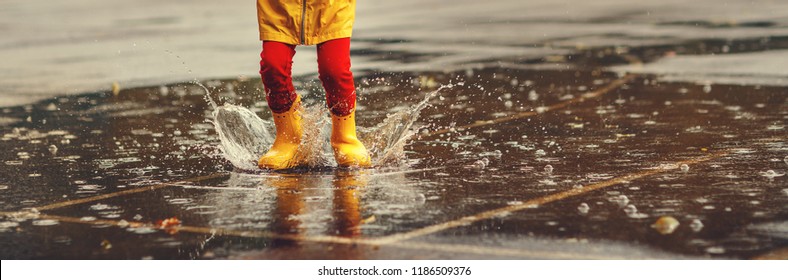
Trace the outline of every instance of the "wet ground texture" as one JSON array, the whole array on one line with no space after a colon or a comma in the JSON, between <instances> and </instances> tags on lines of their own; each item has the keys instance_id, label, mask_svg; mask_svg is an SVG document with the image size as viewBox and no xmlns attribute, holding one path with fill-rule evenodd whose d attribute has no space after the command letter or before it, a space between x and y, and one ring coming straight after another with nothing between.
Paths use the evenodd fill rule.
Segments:
<instances>
[{"instance_id":1,"label":"wet ground texture","mask_svg":"<svg viewBox=\"0 0 788 280\"><path fill-rule=\"evenodd\" d=\"M62 97L26 106L0 109L0 198L0 258L192 259L233 258L292 259L442 259L493 258L512 259L787 258L788 237L788 149L784 125L788 116L787 87L663 83L653 76L605 72L605 66L640 63L666 55L712 53L719 44L741 53L788 46L782 38L736 42L709 41L638 49L607 48L583 50L572 55L479 64L452 72L392 73L378 71L356 76L360 99L358 125L371 128L389 114L409 108L442 85L455 85L440 90L421 113L418 132L406 149L408 166L355 170L326 168L273 173L234 172L218 148L219 139L210 120L212 109L201 87L188 83ZM250 106L264 118L271 118L256 80L202 81L218 101ZM297 85L309 102L323 102L317 77L307 76L298 78ZM385 55L361 52L354 55Z\"/></svg>"}]
</instances>

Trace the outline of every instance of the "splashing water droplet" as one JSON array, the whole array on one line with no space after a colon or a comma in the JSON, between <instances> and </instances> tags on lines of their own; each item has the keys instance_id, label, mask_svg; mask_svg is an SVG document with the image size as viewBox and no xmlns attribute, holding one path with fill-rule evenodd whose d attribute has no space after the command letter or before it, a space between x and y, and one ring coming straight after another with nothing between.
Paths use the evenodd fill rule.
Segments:
<instances>
[{"instance_id":1,"label":"splashing water droplet","mask_svg":"<svg viewBox=\"0 0 788 280\"><path fill-rule=\"evenodd\" d=\"M686 164L681 164L680 166L680 170L683 172L688 172L689 170L689 166Z\"/></svg>"},{"instance_id":2,"label":"splashing water droplet","mask_svg":"<svg viewBox=\"0 0 788 280\"><path fill-rule=\"evenodd\" d=\"M768 178L771 179L778 177L781 177L785 175L785 173L777 173L776 171L772 170L768 170L764 172L759 172L760 175Z\"/></svg>"},{"instance_id":3,"label":"splashing water droplet","mask_svg":"<svg viewBox=\"0 0 788 280\"><path fill-rule=\"evenodd\" d=\"M44 219L40 220L36 220L32 222L32 225L37 226L51 226L59 224L60 223L56 220L48 219Z\"/></svg>"},{"instance_id":4,"label":"splashing water droplet","mask_svg":"<svg viewBox=\"0 0 788 280\"><path fill-rule=\"evenodd\" d=\"M638 211L635 205L629 204L624 208L624 212L629 216L631 216L637 213Z\"/></svg>"},{"instance_id":5,"label":"splashing water droplet","mask_svg":"<svg viewBox=\"0 0 788 280\"><path fill-rule=\"evenodd\" d=\"M49 152L54 155L55 154L56 154L58 150L57 146L53 145L50 145L48 148Z\"/></svg>"},{"instance_id":6,"label":"splashing water droplet","mask_svg":"<svg viewBox=\"0 0 788 280\"><path fill-rule=\"evenodd\" d=\"M715 247L710 247L706 249L706 252L710 254L723 254L725 253L725 249L723 247L717 246L713 246Z\"/></svg>"},{"instance_id":7,"label":"splashing water droplet","mask_svg":"<svg viewBox=\"0 0 788 280\"><path fill-rule=\"evenodd\" d=\"M589 212L590 208L588 204L586 203L581 203L577 208L580 214L587 214Z\"/></svg>"},{"instance_id":8,"label":"splashing water droplet","mask_svg":"<svg viewBox=\"0 0 788 280\"><path fill-rule=\"evenodd\" d=\"M655 223L650 226L664 236L673 233L680 223L674 217L670 216L661 216Z\"/></svg>"},{"instance_id":9,"label":"splashing water droplet","mask_svg":"<svg viewBox=\"0 0 788 280\"><path fill-rule=\"evenodd\" d=\"M160 85L159 90L160 95L165 96L169 94L169 88L166 86L161 86Z\"/></svg>"},{"instance_id":10,"label":"splashing water droplet","mask_svg":"<svg viewBox=\"0 0 788 280\"><path fill-rule=\"evenodd\" d=\"M535 101L539 99L539 95L537 94L535 90L531 90L528 94L528 100L531 101Z\"/></svg>"},{"instance_id":11,"label":"splashing water droplet","mask_svg":"<svg viewBox=\"0 0 788 280\"><path fill-rule=\"evenodd\" d=\"M690 224L689 226L693 232L699 232L704 226L702 222L698 219L694 219Z\"/></svg>"},{"instance_id":12,"label":"splashing water droplet","mask_svg":"<svg viewBox=\"0 0 788 280\"><path fill-rule=\"evenodd\" d=\"M619 205L619 207L624 207L628 205L630 200L628 198L626 195L619 195L619 196L611 198L610 201L615 203Z\"/></svg>"},{"instance_id":13,"label":"splashing water droplet","mask_svg":"<svg viewBox=\"0 0 788 280\"><path fill-rule=\"evenodd\" d=\"M552 173L554 169L551 165L547 165L544 167L544 171L547 173Z\"/></svg>"},{"instance_id":14,"label":"splashing water droplet","mask_svg":"<svg viewBox=\"0 0 788 280\"><path fill-rule=\"evenodd\" d=\"M479 170L485 169L489 163L489 161L487 158L483 158L483 159L475 161L471 166L470 164L470 168L474 169Z\"/></svg>"}]
</instances>

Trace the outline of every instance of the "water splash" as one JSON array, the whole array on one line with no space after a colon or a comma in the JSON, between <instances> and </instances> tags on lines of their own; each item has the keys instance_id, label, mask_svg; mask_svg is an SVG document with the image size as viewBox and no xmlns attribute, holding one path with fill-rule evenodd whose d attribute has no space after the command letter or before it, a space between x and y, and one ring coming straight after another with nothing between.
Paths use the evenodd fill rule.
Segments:
<instances>
[{"instance_id":1,"label":"water splash","mask_svg":"<svg viewBox=\"0 0 788 280\"><path fill-rule=\"evenodd\" d=\"M244 170L256 170L258 156L273 144L274 136L271 132L274 124L270 121L264 121L251 111L245 108L239 106L227 104L218 107L212 112L213 124L220 139L221 143L220 148L223 153L225 158L231 162L235 167Z\"/></svg>"},{"instance_id":2,"label":"water splash","mask_svg":"<svg viewBox=\"0 0 788 280\"><path fill-rule=\"evenodd\" d=\"M232 104L216 105L205 88L207 98L214 107L211 122L215 127L220 139L220 148L224 155L236 168L248 171L258 170L257 160L273 144L275 128L272 121L262 119L249 109ZM429 101L445 88L452 88L455 84L442 86L426 95L423 100L409 108L389 115L382 122L371 128L358 127L359 139L371 153L373 166L397 166L405 163L404 149L408 142L417 132L420 127L414 127L423 109L429 106ZM302 127L304 133L296 158L307 168L333 165L333 153L329 144L331 123L328 111L322 103L312 105L304 105L301 110L303 118Z\"/></svg>"},{"instance_id":3,"label":"water splash","mask_svg":"<svg viewBox=\"0 0 788 280\"><path fill-rule=\"evenodd\" d=\"M369 129L359 128L359 135L362 142L368 149L372 156L373 165L378 166L401 164L404 159L404 148L409 140L415 135L418 129L413 127L420 116L420 112L429 105L429 101L433 98L437 96L440 90L453 87L453 85L443 85L434 91L427 93L423 100L406 110L399 111L389 115L380 123L374 127Z\"/></svg>"}]
</instances>

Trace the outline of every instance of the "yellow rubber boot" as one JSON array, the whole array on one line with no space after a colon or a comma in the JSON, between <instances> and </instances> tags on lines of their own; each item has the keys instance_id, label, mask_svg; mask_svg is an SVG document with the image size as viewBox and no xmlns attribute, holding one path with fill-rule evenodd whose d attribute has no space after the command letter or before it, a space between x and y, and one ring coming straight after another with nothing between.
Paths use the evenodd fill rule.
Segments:
<instances>
[{"instance_id":1,"label":"yellow rubber boot","mask_svg":"<svg viewBox=\"0 0 788 280\"><path fill-rule=\"evenodd\" d=\"M297 166L299 162L296 158L297 151L300 144L302 135L301 99L298 95L291 108L287 111L282 113L273 113L273 116L276 129L276 138L271 148L258 161L258 167L262 169L272 169L276 170L292 168Z\"/></svg>"},{"instance_id":2,"label":"yellow rubber boot","mask_svg":"<svg viewBox=\"0 0 788 280\"><path fill-rule=\"evenodd\" d=\"M348 116L337 116L332 113L332 126L331 143L337 164L342 167L371 167L371 162L370 155L365 147L358 139L356 134L355 115L355 109Z\"/></svg>"}]
</instances>

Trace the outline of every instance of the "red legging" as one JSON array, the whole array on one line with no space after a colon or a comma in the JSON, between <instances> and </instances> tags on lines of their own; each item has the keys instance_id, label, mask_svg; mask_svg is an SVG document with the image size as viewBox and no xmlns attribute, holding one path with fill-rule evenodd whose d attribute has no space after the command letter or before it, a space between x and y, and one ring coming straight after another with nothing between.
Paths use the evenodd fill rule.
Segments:
<instances>
[{"instance_id":1,"label":"red legging","mask_svg":"<svg viewBox=\"0 0 788 280\"><path fill-rule=\"evenodd\" d=\"M356 96L354 82L350 66L350 38L342 38L324 42L317 45L318 69L319 77L326 92L327 104L333 114L339 116L349 115L355 106ZM292 82L291 71L293 63L292 59L295 54L295 46L279 42L269 41L264 41L260 64L261 68L260 72L266 93L266 99L271 110L275 113L281 113L289 110L296 98L296 94Z\"/></svg>"}]
</instances>

